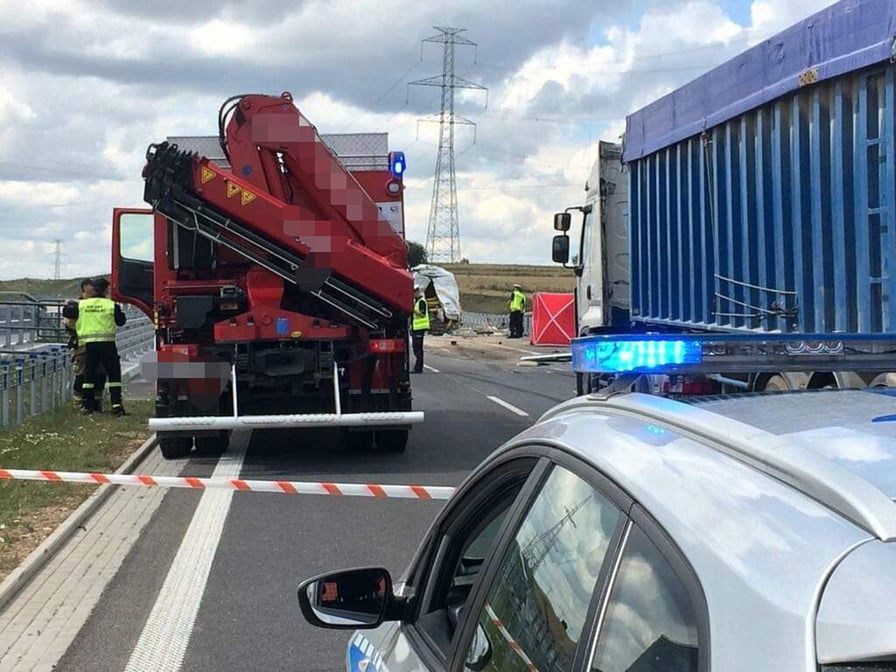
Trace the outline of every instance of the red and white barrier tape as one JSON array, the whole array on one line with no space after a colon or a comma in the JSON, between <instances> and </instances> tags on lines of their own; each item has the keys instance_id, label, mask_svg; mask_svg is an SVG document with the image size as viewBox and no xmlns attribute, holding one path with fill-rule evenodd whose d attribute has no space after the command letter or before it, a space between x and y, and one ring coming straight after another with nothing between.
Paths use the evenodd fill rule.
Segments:
<instances>
[{"instance_id":1,"label":"red and white barrier tape","mask_svg":"<svg viewBox=\"0 0 896 672\"><path fill-rule=\"evenodd\" d=\"M220 489L298 495L320 495L431 500L448 500L456 489L445 486L390 485L367 483L344 483L271 480L218 479L191 477L154 476L139 474L114 474L12 469L0 469L0 479L40 481L58 483L73 483L97 485L109 484L131 486L202 489Z\"/></svg>"},{"instance_id":2,"label":"red and white barrier tape","mask_svg":"<svg viewBox=\"0 0 896 672\"><path fill-rule=\"evenodd\" d=\"M506 628L501 620L494 611L490 604L486 603L485 608L490 621L494 625L513 651L514 651L524 664L527 670L531 672L538 672L538 668L532 661Z\"/></svg>"}]
</instances>

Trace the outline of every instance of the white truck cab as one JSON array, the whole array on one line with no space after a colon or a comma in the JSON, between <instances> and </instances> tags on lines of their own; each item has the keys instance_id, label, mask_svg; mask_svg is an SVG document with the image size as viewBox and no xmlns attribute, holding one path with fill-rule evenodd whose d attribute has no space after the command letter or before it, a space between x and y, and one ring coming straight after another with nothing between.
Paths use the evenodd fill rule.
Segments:
<instances>
[{"instance_id":1,"label":"white truck cab","mask_svg":"<svg viewBox=\"0 0 896 672\"><path fill-rule=\"evenodd\" d=\"M621 162L622 145L599 141L599 155L592 168L586 186L586 195L578 250L573 258L573 267L577 277L576 294L577 335L583 335L611 324L613 311L629 312L630 303L629 281L628 202L628 181Z\"/></svg>"}]
</instances>

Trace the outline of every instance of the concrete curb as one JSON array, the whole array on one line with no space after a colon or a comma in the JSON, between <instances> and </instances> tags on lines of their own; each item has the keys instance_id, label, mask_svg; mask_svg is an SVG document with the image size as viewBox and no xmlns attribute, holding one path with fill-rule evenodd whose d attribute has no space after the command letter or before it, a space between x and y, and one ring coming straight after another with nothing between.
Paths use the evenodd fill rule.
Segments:
<instances>
[{"instance_id":1,"label":"concrete curb","mask_svg":"<svg viewBox=\"0 0 896 672\"><path fill-rule=\"evenodd\" d=\"M116 486L110 485L102 485L92 494L48 537L0 584L0 612L23 589L55 554L108 498ZM157 438L154 434L137 449L130 456L115 473L128 474L133 472L139 463L143 461L156 446Z\"/></svg>"}]
</instances>

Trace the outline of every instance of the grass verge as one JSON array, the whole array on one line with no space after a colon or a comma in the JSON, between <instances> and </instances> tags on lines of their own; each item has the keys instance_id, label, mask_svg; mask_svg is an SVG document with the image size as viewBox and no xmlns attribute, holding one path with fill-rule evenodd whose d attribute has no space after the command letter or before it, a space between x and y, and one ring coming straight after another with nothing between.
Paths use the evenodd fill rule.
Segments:
<instances>
[{"instance_id":1,"label":"grass verge","mask_svg":"<svg viewBox=\"0 0 896 672\"><path fill-rule=\"evenodd\" d=\"M126 402L130 416L118 418L107 413L84 416L70 406L43 415L27 419L23 426L0 430L0 468L43 469L70 471L91 471L106 472L115 470L151 435L146 422L152 410L152 401L133 400ZM96 487L21 481L1 481L0 486L0 579L6 576L64 520L66 516L94 491Z\"/></svg>"}]
</instances>

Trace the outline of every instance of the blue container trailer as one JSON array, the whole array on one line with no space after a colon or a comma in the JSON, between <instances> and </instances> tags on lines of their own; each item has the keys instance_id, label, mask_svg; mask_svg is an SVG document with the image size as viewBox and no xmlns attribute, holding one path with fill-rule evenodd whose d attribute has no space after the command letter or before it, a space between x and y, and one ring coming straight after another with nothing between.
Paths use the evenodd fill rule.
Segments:
<instances>
[{"instance_id":1,"label":"blue container trailer","mask_svg":"<svg viewBox=\"0 0 896 672\"><path fill-rule=\"evenodd\" d=\"M603 143L586 188L586 205L567 209L584 211L579 253L573 264L577 274L577 309L580 334L637 331L896 334L896 3L891 0L843 0L765 41L629 116L623 147ZM842 371L806 376L755 375L739 382L753 389L884 383L893 377ZM565 234L571 218L558 214L554 225ZM562 262L566 241L555 240L555 259Z\"/></svg>"}]
</instances>

